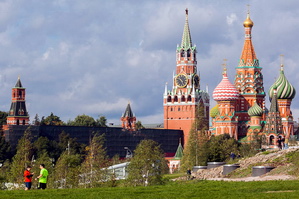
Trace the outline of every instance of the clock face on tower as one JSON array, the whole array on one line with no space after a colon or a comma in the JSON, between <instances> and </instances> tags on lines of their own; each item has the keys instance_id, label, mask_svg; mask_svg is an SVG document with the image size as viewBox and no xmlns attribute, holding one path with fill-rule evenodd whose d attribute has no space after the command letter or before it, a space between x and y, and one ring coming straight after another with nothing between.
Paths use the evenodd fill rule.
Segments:
<instances>
[{"instance_id":1,"label":"clock face on tower","mask_svg":"<svg viewBox=\"0 0 299 199\"><path fill-rule=\"evenodd\" d=\"M177 86L181 88L185 87L187 85L188 81L188 77L184 74L181 74L177 75L177 76L175 80Z\"/></svg>"},{"instance_id":2,"label":"clock face on tower","mask_svg":"<svg viewBox=\"0 0 299 199\"><path fill-rule=\"evenodd\" d=\"M199 88L200 79L198 75L197 74L193 76L193 83L195 87L195 88Z\"/></svg>"}]
</instances>

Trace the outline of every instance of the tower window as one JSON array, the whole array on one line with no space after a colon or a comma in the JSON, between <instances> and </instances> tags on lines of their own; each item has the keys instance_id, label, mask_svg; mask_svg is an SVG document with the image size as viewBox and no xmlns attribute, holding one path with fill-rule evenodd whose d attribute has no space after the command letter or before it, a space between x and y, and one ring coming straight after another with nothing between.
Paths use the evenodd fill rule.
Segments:
<instances>
[{"instance_id":1,"label":"tower window","mask_svg":"<svg viewBox=\"0 0 299 199\"><path fill-rule=\"evenodd\" d=\"M178 102L178 97L176 95L174 98L174 102Z\"/></svg>"}]
</instances>

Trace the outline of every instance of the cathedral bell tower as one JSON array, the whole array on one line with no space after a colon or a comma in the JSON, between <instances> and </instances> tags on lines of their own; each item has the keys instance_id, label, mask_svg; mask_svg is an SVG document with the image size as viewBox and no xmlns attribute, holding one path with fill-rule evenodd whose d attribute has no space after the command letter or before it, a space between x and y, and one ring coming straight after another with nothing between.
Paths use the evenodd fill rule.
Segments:
<instances>
[{"instance_id":1,"label":"cathedral bell tower","mask_svg":"<svg viewBox=\"0 0 299 199\"><path fill-rule=\"evenodd\" d=\"M29 116L26 108L25 99L25 88L22 87L22 84L20 78L18 78L17 82L14 88L12 88L12 98L11 107L8 113L7 120L7 125L29 125Z\"/></svg>"},{"instance_id":2,"label":"cathedral bell tower","mask_svg":"<svg viewBox=\"0 0 299 199\"><path fill-rule=\"evenodd\" d=\"M250 121L250 117L248 113L249 108L253 106L255 102L264 110L264 102L265 94L263 84L263 80L262 69L259 65L259 61L256 56L252 42L251 37L251 31L254 24L250 18L249 10L246 19L243 24L245 31L245 39L242 53L240 59L238 67L236 67L235 84L236 87L239 92L240 96L239 100L236 104L236 114L239 119L239 129L238 131L240 136L246 136L247 127L247 123ZM265 119L265 114L263 114L263 119Z\"/></svg>"},{"instance_id":3,"label":"cathedral bell tower","mask_svg":"<svg viewBox=\"0 0 299 199\"><path fill-rule=\"evenodd\" d=\"M188 9L186 9L186 17L184 29L182 39L181 46L177 45L176 56L176 70L173 76L172 90L167 90L167 84L165 85L164 100L164 129L180 129L184 131L184 143L186 143L188 139L188 135L196 116L196 110L199 105L203 105L205 115L207 122L208 127L209 114L209 97L207 92L200 90L200 77L197 72L196 46L192 44L191 36L189 27L188 18Z\"/></svg>"}]
</instances>

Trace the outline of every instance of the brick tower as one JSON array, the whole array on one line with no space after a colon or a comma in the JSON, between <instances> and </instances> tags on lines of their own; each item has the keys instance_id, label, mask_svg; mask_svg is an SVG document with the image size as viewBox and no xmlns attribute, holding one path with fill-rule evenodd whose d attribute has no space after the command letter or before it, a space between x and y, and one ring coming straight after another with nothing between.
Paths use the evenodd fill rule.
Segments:
<instances>
[{"instance_id":1,"label":"brick tower","mask_svg":"<svg viewBox=\"0 0 299 199\"><path fill-rule=\"evenodd\" d=\"M283 132L281 119L278 105L277 100L277 88L275 84L273 88L273 93L271 101L270 109L267 115L264 133L265 133L267 138L268 144L272 145L276 144L278 137L284 137Z\"/></svg>"},{"instance_id":2,"label":"brick tower","mask_svg":"<svg viewBox=\"0 0 299 199\"><path fill-rule=\"evenodd\" d=\"M240 94L240 98L236 104L236 116L238 116L239 123L238 128L238 133L241 137L246 136L247 128L247 124L250 120L248 113L249 108L253 106L255 101L264 111L264 102L265 94L263 84L263 76L261 71L262 69L259 65L259 61L256 56L252 42L251 37L251 31L253 26L253 22L250 18L249 11L248 11L246 20L244 21L243 25L245 29L245 38L243 50L241 56L238 67L236 69L235 81L235 85ZM265 119L265 114L263 114L263 119Z\"/></svg>"},{"instance_id":3,"label":"brick tower","mask_svg":"<svg viewBox=\"0 0 299 199\"><path fill-rule=\"evenodd\" d=\"M182 129L184 132L184 143L186 143L188 139L188 135L196 116L196 111L197 107L201 104L204 108L204 112L207 122L208 127L209 113L209 96L207 92L200 89L200 78L197 73L196 46L192 44L191 36L189 27L188 18L188 9L186 9L186 17L182 39L181 45L177 47L176 54L176 71L173 75L173 80L172 89L170 90L167 89L167 84L165 85L164 100L164 128L169 129Z\"/></svg>"},{"instance_id":4,"label":"brick tower","mask_svg":"<svg viewBox=\"0 0 299 199\"><path fill-rule=\"evenodd\" d=\"M14 88L12 88L12 101L10 109L8 113L7 120L7 125L28 125L29 123L29 116L26 108L25 99L25 88L22 87L22 84L20 78L18 78L17 82Z\"/></svg>"},{"instance_id":5,"label":"brick tower","mask_svg":"<svg viewBox=\"0 0 299 199\"><path fill-rule=\"evenodd\" d=\"M122 125L122 129L123 128L127 130L131 130L134 131L136 126L135 127L136 122L136 118L133 113L131 109L130 103L129 102L124 113L121 118Z\"/></svg>"}]
</instances>

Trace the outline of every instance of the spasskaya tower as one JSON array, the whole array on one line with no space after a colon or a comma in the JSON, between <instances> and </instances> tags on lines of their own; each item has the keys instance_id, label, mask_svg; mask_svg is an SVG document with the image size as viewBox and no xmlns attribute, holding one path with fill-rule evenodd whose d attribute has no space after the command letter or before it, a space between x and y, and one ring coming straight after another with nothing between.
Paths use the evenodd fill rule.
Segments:
<instances>
[{"instance_id":1,"label":"spasskaya tower","mask_svg":"<svg viewBox=\"0 0 299 199\"><path fill-rule=\"evenodd\" d=\"M177 47L176 54L176 70L173 76L173 81L171 90L168 90L167 85L165 85L164 100L164 129L179 129L183 130L184 134L184 143L187 143L189 132L196 117L196 111L199 105L202 105L204 109L204 113L203 117L206 117L206 121L209 122L209 96L207 92L200 89L200 77L197 71L196 46L192 44L191 36L189 27L188 16L188 9L186 9L186 17L184 29L182 39L181 45Z\"/></svg>"}]
</instances>

